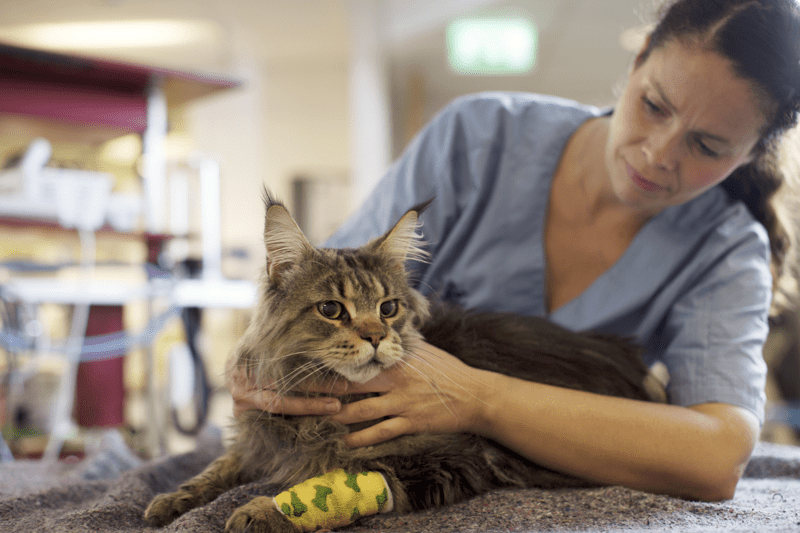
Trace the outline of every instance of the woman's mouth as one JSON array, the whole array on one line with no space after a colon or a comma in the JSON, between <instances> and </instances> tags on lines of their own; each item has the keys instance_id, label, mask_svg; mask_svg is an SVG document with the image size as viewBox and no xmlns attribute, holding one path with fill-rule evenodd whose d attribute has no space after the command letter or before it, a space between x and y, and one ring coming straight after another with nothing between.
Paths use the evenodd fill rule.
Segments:
<instances>
[{"instance_id":1,"label":"woman's mouth","mask_svg":"<svg viewBox=\"0 0 800 533\"><path fill-rule=\"evenodd\" d=\"M626 169L629 177L634 184L639 188L647 192L656 192L666 190L666 188L656 183L647 180L632 167L626 163Z\"/></svg>"}]
</instances>

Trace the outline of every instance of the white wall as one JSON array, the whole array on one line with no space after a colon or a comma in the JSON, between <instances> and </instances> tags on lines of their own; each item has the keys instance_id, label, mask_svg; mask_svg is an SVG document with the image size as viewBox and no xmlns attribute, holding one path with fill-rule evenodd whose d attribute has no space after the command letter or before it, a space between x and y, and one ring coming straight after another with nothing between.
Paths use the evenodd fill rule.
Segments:
<instances>
[{"instance_id":1,"label":"white wall","mask_svg":"<svg viewBox=\"0 0 800 533\"><path fill-rule=\"evenodd\" d=\"M260 265L264 254L262 243L264 209L262 198L262 187L267 185L271 192L291 206L290 180L299 175L346 173L349 165L347 90L347 65L309 62L304 64L261 65L242 88L192 105L188 114L189 129L199 149L217 157L221 164L221 184L222 236L225 247L247 248L256 259L255 266Z\"/></svg>"}]
</instances>

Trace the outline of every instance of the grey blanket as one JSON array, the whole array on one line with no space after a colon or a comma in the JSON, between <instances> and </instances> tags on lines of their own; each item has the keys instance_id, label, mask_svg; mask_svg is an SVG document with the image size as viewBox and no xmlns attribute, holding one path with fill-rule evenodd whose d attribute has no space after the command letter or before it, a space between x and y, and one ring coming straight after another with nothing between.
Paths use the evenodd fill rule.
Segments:
<instances>
[{"instance_id":1,"label":"grey blanket","mask_svg":"<svg viewBox=\"0 0 800 533\"><path fill-rule=\"evenodd\" d=\"M699 503L617 487L547 491L534 489L497 491L450 507L404 516L389 515L365 518L346 529L350 532L479 532L484 533L550 531L613 532L621 531L742 532L800 532L800 448L760 443L756 450L733 500L720 503ZM34 461L0 464L0 532L111 532L126 533L159 531L147 526L141 517L145 507L155 494L175 489L181 482L197 473L222 451L220 432L212 429L203 433L194 452L144 463L128 452L121 440L110 439L101 451L76 465L59 465L53 468ZM233 509L258 495L274 493L275 488L265 483L252 483L228 491L207 506L190 512L162 530L166 532L219 532Z\"/></svg>"}]
</instances>

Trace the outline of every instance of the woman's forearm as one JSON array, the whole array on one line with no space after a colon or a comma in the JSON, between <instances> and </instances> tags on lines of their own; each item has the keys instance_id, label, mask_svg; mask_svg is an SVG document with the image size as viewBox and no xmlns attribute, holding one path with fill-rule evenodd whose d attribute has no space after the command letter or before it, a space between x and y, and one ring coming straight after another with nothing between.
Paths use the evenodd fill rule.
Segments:
<instances>
[{"instance_id":1,"label":"woman's forearm","mask_svg":"<svg viewBox=\"0 0 800 533\"><path fill-rule=\"evenodd\" d=\"M351 384L347 391L353 393L378 392L378 396L347 404L331 419L346 424L383 419L374 425L345 436L345 443L352 447L369 446L404 434L424 432L444 433L458 431L477 433L500 443L541 465L604 484L618 484L647 491L705 500L731 498L757 438L759 426L756 417L745 409L723 404L705 404L689 408L610 397L529 382L470 367L438 348L422 343L417 350L420 355L364 384Z\"/></svg>"},{"instance_id":2,"label":"woman's forearm","mask_svg":"<svg viewBox=\"0 0 800 533\"><path fill-rule=\"evenodd\" d=\"M505 376L486 374L492 385L483 389L485 393L473 430L506 446L544 466L606 484L617 484L649 491L702 500L718 500L731 498L757 438L758 422L752 414L742 409L722 404L708 404L689 408L609 397L528 382Z\"/></svg>"}]
</instances>

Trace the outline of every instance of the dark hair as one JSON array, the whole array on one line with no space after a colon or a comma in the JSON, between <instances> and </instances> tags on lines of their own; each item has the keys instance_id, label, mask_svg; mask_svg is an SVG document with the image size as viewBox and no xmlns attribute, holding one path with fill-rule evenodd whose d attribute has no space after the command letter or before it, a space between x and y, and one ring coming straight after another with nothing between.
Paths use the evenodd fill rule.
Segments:
<instances>
[{"instance_id":1,"label":"dark hair","mask_svg":"<svg viewBox=\"0 0 800 533\"><path fill-rule=\"evenodd\" d=\"M767 123L756 146L753 161L735 170L722 184L730 197L744 202L752 214L767 230L770 241L775 294L793 299L796 290L794 233L790 216L792 212L786 202L792 199L790 187L797 178L798 169L783 168L783 159L788 155L781 151L781 140L786 132L797 126L800 109L800 7L796 0L673 0L662 7L660 18L635 62L635 68L644 63L653 50L673 41L688 42L719 54L731 61L735 74L752 83L767 118ZM786 298L775 298L775 304L786 307Z\"/></svg>"}]
</instances>

